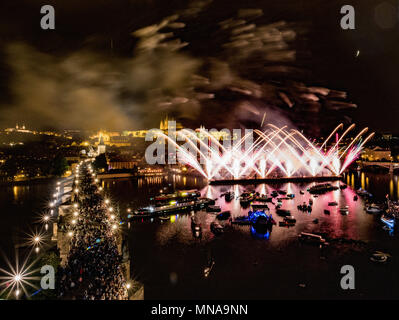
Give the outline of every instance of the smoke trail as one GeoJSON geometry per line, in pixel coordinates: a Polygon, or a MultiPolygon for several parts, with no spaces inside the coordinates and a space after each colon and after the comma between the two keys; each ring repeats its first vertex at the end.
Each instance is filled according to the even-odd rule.
{"type": "Polygon", "coordinates": [[[317,86],[311,80],[310,72],[303,67],[303,40],[307,30],[302,24],[283,21],[275,21],[260,8],[242,8],[228,18],[209,0],[193,0],[185,7],[153,24],[130,30],[135,46],[131,57],[110,57],[88,50],[81,50],[72,54],[57,57],[41,53],[35,49],[22,44],[9,45],[6,52],[7,62],[13,72],[10,84],[13,100],[1,115],[3,123],[30,122],[37,127],[96,129],[137,129],[157,126],[159,120],[167,114],[183,122],[185,126],[196,127],[204,123],[209,127],[259,127],[263,115],[267,113],[267,121],[279,126],[295,124],[299,129],[319,127],[326,113],[356,107],[347,101],[346,93],[317,86]]]}

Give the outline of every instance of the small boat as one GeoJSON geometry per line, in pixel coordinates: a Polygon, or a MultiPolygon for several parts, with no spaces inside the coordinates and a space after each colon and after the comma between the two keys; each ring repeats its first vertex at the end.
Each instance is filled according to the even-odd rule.
{"type": "Polygon", "coordinates": [[[365,209],[367,213],[378,213],[382,212],[382,209],[378,206],[374,204],[370,204],[372,205],[367,206],[365,209]]]}
{"type": "Polygon", "coordinates": [[[395,218],[391,216],[387,215],[382,215],[380,219],[381,219],[382,222],[386,224],[390,229],[394,228],[395,224],[395,218]]]}
{"type": "Polygon", "coordinates": [[[253,202],[252,201],[251,206],[254,210],[261,209],[269,210],[269,208],[267,204],[263,202],[253,202]]]}
{"type": "Polygon", "coordinates": [[[271,196],[273,197],[277,197],[278,196],[278,192],[274,190],[274,191],[271,192],[271,196]]]}
{"type": "Polygon", "coordinates": [[[200,232],[201,230],[201,225],[197,220],[195,216],[192,216],[191,219],[191,227],[193,231],[196,231],[200,232]]]}
{"type": "Polygon", "coordinates": [[[284,216],[284,221],[288,223],[296,223],[296,220],[294,216],[286,216],[285,218],[284,216]]]}
{"type": "Polygon", "coordinates": [[[170,220],[170,216],[160,216],[159,219],[162,220],[170,220]]]}
{"type": "Polygon", "coordinates": [[[284,221],[279,221],[279,226],[282,227],[291,227],[295,225],[295,223],[284,221]]]}
{"type": "Polygon", "coordinates": [[[287,198],[291,199],[295,198],[295,194],[287,194],[287,198]]]}
{"type": "Polygon", "coordinates": [[[346,205],[345,207],[341,207],[339,210],[339,212],[343,215],[348,215],[349,213],[348,207],[346,205]]]}
{"type": "Polygon", "coordinates": [[[256,197],[255,200],[259,202],[268,202],[272,201],[272,198],[268,198],[267,196],[262,194],[262,195],[256,197]]]}
{"type": "Polygon", "coordinates": [[[235,217],[231,222],[232,224],[245,225],[250,225],[251,223],[251,222],[248,216],[237,216],[239,217],[235,217]]]}
{"type": "Polygon", "coordinates": [[[300,194],[303,195],[305,193],[301,190],[300,189],[300,194]]]}
{"type": "Polygon", "coordinates": [[[291,212],[289,210],[283,209],[277,209],[276,212],[277,215],[287,217],[287,216],[291,216],[291,212]]]}
{"type": "Polygon", "coordinates": [[[328,202],[328,206],[336,206],[339,204],[335,201],[331,202],[328,202]]]}
{"type": "Polygon", "coordinates": [[[258,231],[260,230],[264,230],[268,229],[272,227],[272,225],[276,224],[271,214],[267,214],[263,211],[258,210],[256,211],[249,211],[248,214],[248,219],[251,223],[258,231]]]}
{"type": "Polygon", "coordinates": [[[233,192],[226,192],[224,195],[226,203],[227,202],[229,202],[233,200],[235,196],[235,193],[233,192]]]}
{"type": "Polygon", "coordinates": [[[208,278],[215,264],[214,260],[212,258],[208,264],[208,266],[204,268],[204,277],[207,278],[208,278]]]}
{"type": "Polygon", "coordinates": [[[215,205],[216,201],[214,199],[206,198],[199,198],[198,201],[201,202],[202,202],[207,205],[215,205]]]}
{"type": "Polygon", "coordinates": [[[285,195],[288,193],[286,191],[282,190],[278,190],[277,192],[281,195],[285,195]]]}
{"type": "Polygon", "coordinates": [[[315,224],[318,224],[319,220],[317,218],[313,220],[314,225],[315,224]]]}
{"type": "Polygon", "coordinates": [[[340,189],[343,190],[341,189],[346,189],[347,187],[347,185],[345,184],[343,184],[339,186],[340,189]]]}
{"type": "Polygon", "coordinates": [[[326,242],[324,238],[322,238],[322,236],[310,233],[302,232],[301,233],[298,237],[299,240],[302,241],[310,243],[323,244],[327,243],[326,242]]]}
{"type": "Polygon", "coordinates": [[[370,258],[371,261],[381,263],[387,262],[391,255],[388,254],[380,251],[375,251],[370,258]]]}
{"type": "Polygon", "coordinates": [[[358,199],[358,196],[356,194],[353,199],[355,201],[359,200],[358,199]]]}
{"type": "Polygon", "coordinates": [[[313,205],[313,200],[311,199],[309,199],[309,205],[313,205]]]}
{"type": "Polygon", "coordinates": [[[252,193],[244,193],[239,197],[241,206],[245,207],[249,206],[250,202],[252,201],[257,197],[252,193]]]}
{"type": "Polygon", "coordinates": [[[366,197],[372,197],[372,194],[365,190],[361,188],[359,188],[356,192],[359,196],[366,197]]]}
{"type": "Polygon", "coordinates": [[[212,222],[210,226],[211,231],[216,235],[220,235],[224,233],[224,229],[223,226],[216,222],[212,222]]]}
{"type": "Polygon", "coordinates": [[[230,218],[231,214],[230,211],[224,211],[222,212],[215,217],[219,220],[228,220],[226,219],[230,218]]]}
{"type": "Polygon", "coordinates": [[[328,210],[324,210],[324,214],[330,215],[330,211],[328,210]]]}
{"type": "Polygon", "coordinates": [[[206,212],[219,212],[221,211],[221,207],[220,206],[210,205],[206,208],[206,212]]]}
{"type": "Polygon", "coordinates": [[[297,206],[298,210],[302,211],[306,211],[308,210],[308,206],[305,202],[301,205],[299,205],[297,206]]]}

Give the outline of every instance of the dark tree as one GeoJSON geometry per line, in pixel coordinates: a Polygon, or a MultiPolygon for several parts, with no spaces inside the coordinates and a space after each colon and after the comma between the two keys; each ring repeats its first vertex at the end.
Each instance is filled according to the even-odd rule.
{"type": "Polygon", "coordinates": [[[103,169],[106,170],[108,169],[108,165],[107,160],[105,154],[101,154],[96,157],[94,162],[93,164],[95,168],[99,170],[103,169]]]}
{"type": "Polygon", "coordinates": [[[52,168],[52,174],[56,175],[57,176],[62,176],[68,169],[68,164],[66,158],[59,154],[54,158],[52,168]]]}

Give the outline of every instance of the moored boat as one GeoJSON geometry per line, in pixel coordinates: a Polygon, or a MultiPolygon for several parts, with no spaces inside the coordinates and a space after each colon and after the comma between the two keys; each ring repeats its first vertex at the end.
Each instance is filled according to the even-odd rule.
{"type": "Polygon", "coordinates": [[[296,223],[296,220],[294,216],[286,216],[285,218],[284,216],[284,221],[288,223],[296,223]]]}
{"type": "Polygon", "coordinates": [[[291,216],[291,212],[289,210],[283,209],[277,209],[276,212],[277,215],[282,216],[291,216]]]}
{"type": "Polygon", "coordinates": [[[331,191],[336,190],[339,188],[335,186],[334,186],[329,183],[324,183],[326,184],[319,184],[309,188],[307,191],[312,194],[322,194],[331,191]]]}
{"type": "Polygon", "coordinates": [[[368,213],[379,213],[383,211],[381,207],[375,204],[370,204],[372,205],[366,206],[365,211],[368,213]]]}
{"type": "Polygon", "coordinates": [[[212,232],[216,235],[219,235],[224,233],[224,229],[222,225],[220,225],[217,221],[216,223],[215,221],[211,223],[210,228],[212,232]]]}
{"type": "Polygon", "coordinates": [[[301,233],[298,237],[299,240],[304,242],[320,244],[325,244],[326,242],[324,238],[322,236],[315,234],[303,232],[301,232],[301,233]]]}
{"type": "Polygon", "coordinates": [[[364,197],[372,197],[372,194],[365,190],[361,188],[359,188],[356,192],[359,196],[364,197]]]}
{"type": "Polygon", "coordinates": [[[254,200],[257,197],[252,193],[244,193],[242,194],[241,194],[240,198],[239,198],[241,206],[245,207],[249,206],[250,202],[254,200]]]}
{"type": "Polygon", "coordinates": [[[232,201],[234,199],[235,195],[235,193],[231,191],[228,192],[227,191],[224,195],[226,203],[227,202],[232,201]]]}
{"type": "Polygon", "coordinates": [[[226,220],[231,217],[231,215],[230,211],[224,211],[222,212],[215,217],[219,220],[226,220]]]}
{"type": "Polygon", "coordinates": [[[382,219],[380,220],[390,228],[394,228],[395,224],[395,219],[394,217],[387,214],[383,214],[385,215],[382,215],[380,219],[382,219]]]}
{"type": "Polygon", "coordinates": [[[349,211],[348,206],[343,207],[339,208],[339,212],[343,215],[348,215],[349,213],[349,211]]]}
{"type": "Polygon", "coordinates": [[[240,216],[233,218],[234,219],[230,222],[233,224],[244,225],[250,225],[251,223],[251,221],[250,221],[248,216],[240,216]]]}
{"type": "Polygon", "coordinates": [[[269,210],[269,208],[267,204],[263,202],[259,202],[255,201],[257,202],[253,202],[252,201],[251,206],[253,210],[262,209],[269,210]]]}
{"type": "Polygon", "coordinates": [[[207,212],[219,212],[221,211],[221,207],[219,206],[213,205],[209,205],[206,209],[207,212]]]}

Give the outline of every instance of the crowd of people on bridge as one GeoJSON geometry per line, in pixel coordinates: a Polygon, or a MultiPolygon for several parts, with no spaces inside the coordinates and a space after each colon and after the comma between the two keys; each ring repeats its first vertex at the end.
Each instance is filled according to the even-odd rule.
{"type": "Polygon", "coordinates": [[[72,213],[70,219],[70,229],[69,234],[71,238],[70,249],[66,266],[61,268],[58,273],[58,281],[59,297],[67,299],[102,300],[123,300],[128,298],[128,291],[123,271],[122,258],[118,251],[116,239],[119,226],[118,221],[114,213],[111,214],[93,178],[92,170],[89,164],[85,163],[80,165],[74,188],[78,191],[76,196],[72,213]]]}

